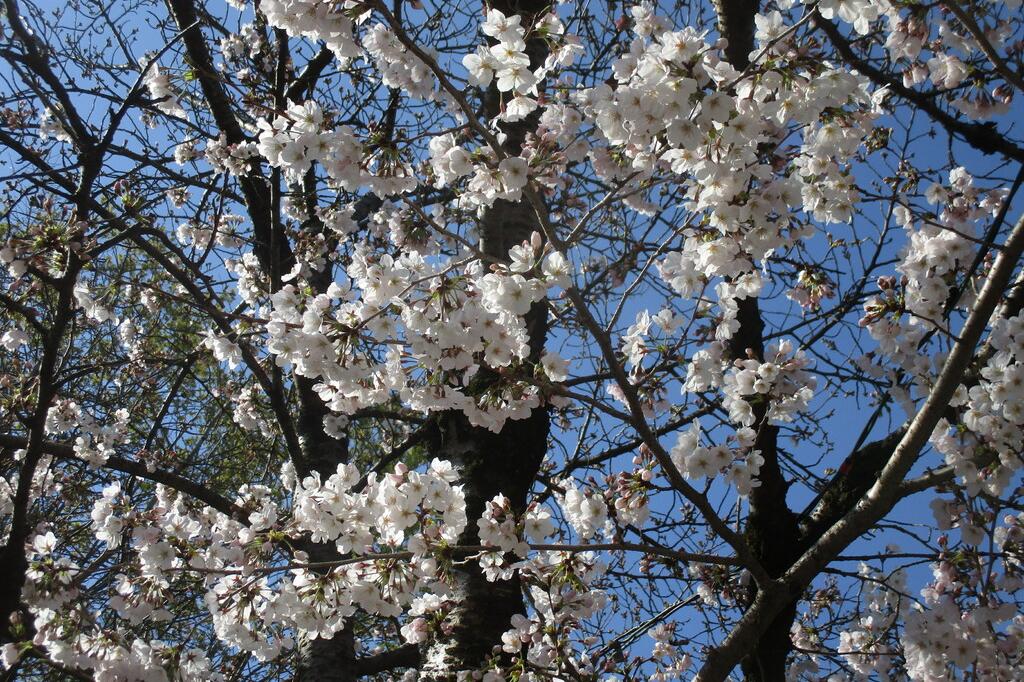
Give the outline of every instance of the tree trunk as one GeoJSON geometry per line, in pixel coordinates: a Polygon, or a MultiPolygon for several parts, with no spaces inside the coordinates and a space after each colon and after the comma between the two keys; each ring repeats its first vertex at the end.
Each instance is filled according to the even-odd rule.
{"type": "MultiPolygon", "coordinates": [[[[339,464],[349,461],[348,441],[337,441],[324,432],[324,419],[329,413],[327,407],[312,388],[314,381],[296,376],[295,380],[298,390],[300,406],[297,427],[302,453],[302,463],[296,463],[300,476],[315,472],[320,474],[321,480],[332,475],[339,464]]],[[[296,682],[352,682],[357,678],[355,658],[354,631],[351,620],[331,639],[316,638],[300,635],[297,642],[296,682]]],[[[306,548],[311,562],[335,561],[341,558],[334,544],[307,543],[306,548]]],[[[316,569],[324,572],[331,569],[316,569]]]]}
{"type": "MultiPolygon", "coordinates": [[[[459,543],[479,544],[476,520],[482,515],[486,503],[500,492],[508,497],[516,513],[522,513],[532,483],[545,453],[549,419],[546,409],[537,409],[525,420],[508,422],[499,434],[469,425],[465,417],[459,414],[446,415],[441,424],[441,446],[438,456],[451,461],[458,467],[465,492],[469,523],[459,543]]],[[[458,671],[478,669],[483,666],[503,633],[509,629],[512,616],[525,611],[518,578],[488,583],[477,564],[470,562],[454,571],[454,593],[458,603],[447,616],[449,631],[430,643],[424,653],[420,679],[439,682],[455,680],[458,671]]]]}
{"type": "MultiPolygon", "coordinates": [[[[354,635],[351,623],[349,623],[331,639],[313,639],[303,634],[298,637],[296,653],[297,653],[296,682],[351,682],[357,679],[354,654],[354,635]]],[[[321,560],[311,554],[311,560],[316,561],[321,560]]],[[[336,553],[333,558],[337,558],[336,553]]]]}
{"type": "MultiPolygon", "coordinates": [[[[779,466],[778,429],[767,422],[768,403],[762,402],[754,406],[755,427],[758,432],[753,448],[760,451],[764,461],[758,474],[759,487],[753,488],[749,497],[749,511],[744,530],[744,536],[754,554],[771,577],[780,577],[799,555],[799,533],[797,516],[787,507],[786,494],[789,486],[779,466]]],[[[741,665],[746,680],[753,682],[771,682],[784,680],[788,655],[792,649],[790,633],[796,614],[795,600],[780,612],[741,665]]],[[[757,298],[740,300],[740,328],[731,341],[733,357],[746,357],[749,352],[763,361],[763,328],[757,298]]],[[[748,593],[748,604],[752,604],[758,592],[752,581],[748,593]]]]}
{"type": "MultiPolygon", "coordinates": [[[[787,507],[786,499],[789,483],[783,475],[779,464],[778,429],[767,422],[768,403],[760,403],[754,406],[755,426],[758,432],[754,447],[765,458],[757,477],[759,485],[753,489],[749,498],[749,510],[744,529],[744,536],[754,554],[771,577],[780,577],[799,555],[794,553],[799,545],[798,517],[787,507]]],[[[792,648],[790,632],[795,618],[797,605],[795,600],[780,612],[741,664],[745,679],[754,682],[773,682],[785,680],[787,660],[792,648]]],[[[714,0],[720,34],[727,40],[725,56],[736,69],[743,70],[749,65],[749,56],[754,46],[754,18],[758,10],[758,0],[714,0]]],[[[750,355],[764,361],[763,325],[757,297],[738,300],[739,329],[730,341],[730,353],[733,359],[745,359],[750,355]]],[[[753,604],[758,589],[752,582],[747,594],[748,604],[753,604]]]]}
{"type": "MultiPolygon", "coordinates": [[[[487,502],[499,493],[506,496],[517,514],[524,512],[528,494],[546,452],[549,427],[549,411],[543,407],[534,411],[526,420],[508,421],[498,434],[469,424],[463,414],[454,412],[443,415],[439,421],[438,456],[457,465],[466,496],[468,525],[459,543],[479,545],[477,522],[487,502]]],[[[477,564],[467,564],[454,571],[454,590],[458,603],[447,616],[449,630],[425,645],[419,679],[425,682],[454,681],[460,671],[480,669],[486,664],[502,634],[510,628],[512,615],[525,613],[519,578],[488,583],[477,564]]],[[[507,262],[509,249],[542,231],[534,208],[524,199],[518,202],[498,201],[484,213],[479,226],[481,251],[490,257],[507,262]]],[[[534,305],[525,318],[530,336],[530,361],[539,361],[547,333],[547,303],[543,301],[534,305]]],[[[539,112],[521,122],[501,125],[506,137],[503,147],[508,154],[519,154],[528,131],[536,128],[539,112]]],[[[533,15],[545,11],[548,5],[538,0],[500,0],[489,5],[508,15],[523,15],[523,25],[529,25],[533,15]]],[[[532,68],[538,68],[548,53],[544,41],[534,38],[526,42],[532,68]]],[[[500,113],[500,96],[493,83],[484,96],[484,112],[490,118],[500,113]]],[[[482,383],[493,380],[494,375],[482,370],[477,379],[482,383]]]]}

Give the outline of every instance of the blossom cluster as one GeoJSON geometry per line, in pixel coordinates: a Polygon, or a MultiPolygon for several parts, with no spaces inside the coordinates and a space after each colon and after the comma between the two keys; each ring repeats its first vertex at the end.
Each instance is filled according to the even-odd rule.
{"type": "MultiPolygon", "coordinates": [[[[989,590],[969,571],[960,570],[955,562],[945,559],[933,565],[933,581],[921,591],[922,602],[904,610],[905,629],[900,638],[909,678],[913,680],[926,680],[947,676],[951,666],[964,672],[974,670],[986,677],[994,679],[1013,674],[1022,631],[1020,614],[1014,602],[997,594],[997,590],[989,590]]],[[[1020,584],[1018,577],[1015,584],[1006,583],[1006,587],[1014,589],[1020,584]]]]}
{"type": "Polygon", "coordinates": [[[144,81],[151,97],[155,103],[155,107],[164,114],[181,118],[187,117],[185,111],[178,99],[178,93],[171,80],[170,76],[154,63],[144,74],[144,81]]]}
{"type": "MultiPolygon", "coordinates": [[[[273,166],[282,168],[292,177],[301,177],[314,161],[323,166],[333,182],[342,188],[355,189],[370,181],[371,177],[361,169],[362,148],[350,126],[329,126],[323,110],[316,102],[308,101],[289,105],[287,112],[271,120],[260,119],[258,153],[273,166]]],[[[404,188],[378,187],[384,195],[404,188]]]]}
{"type": "Polygon", "coordinates": [[[989,350],[974,382],[960,385],[951,403],[962,411],[962,428],[956,428],[945,419],[941,420],[932,435],[931,443],[951,467],[969,494],[976,494],[981,491],[998,496],[1010,485],[1014,474],[1020,470],[1019,445],[1020,428],[1024,422],[1024,313],[1010,318],[998,318],[994,322],[988,342],[989,350]]]}
{"type": "MultiPolygon", "coordinates": [[[[300,479],[288,465],[281,478],[293,495],[288,515],[282,513],[281,502],[267,486],[243,486],[236,504],[244,513],[245,524],[207,508],[197,510],[168,488],[158,485],[155,506],[137,509],[116,483],[106,488],[92,511],[95,538],[113,548],[128,540],[135,566],[114,582],[110,604],[119,617],[132,624],[168,618],[167,606],[194,575],[200,578],[218,638],[266,661],[293,644],[292,631],[330,639],[357,609],[389,616],[399,616],[418,593],[430,592],[444,596],[449,590],[439,577],[438,557],[445,546],[454,545],[466,525],[465,503],[452,466],[436,460],[423,472],[411,471],[400,464],[393,473],[379,478],[373,473],[361,480],[354,468],[345,464],[323,480],[317,473],[300,479]],[[323,556],[334,557],[325,568],[309,563],[311,551],[323,556]],[[284,540],[310,547],[283,556],[284,540]]],[[[61,611],[84,608],[73,600],[80,568],[54,553],[54,534],[38,535],[26,599],[36,615],[37,642],[67,666],[106,675],[131,675],[135,667],[146,672],[136,679],[166,680],[164,669],[173,662],[157,656],[140,662],[136,649],[158,652],[160,643],[124,640],[97,647],[90,642],[104,634],[86,627],[79,634],[58,624],[61,611]]]]}
{"type": "Polygon", "coordinates": [[[559,676],[594,673],[594,662],[581,654],[580,643],[575,635],[581,623],[601,611],[608,601],[604,592],[591,586],[602,576],[605,568],[592,552],[571,553],[550,551],[539,553],[519,567],[522,579],[528,586],[527,594],[535,607],[526,615],[513,616],[510,629],[502,635],[501,651],[512,657],[512,663],[505,666],[493,665],[483,678],[489,682],[499,682],[514,675],[524,680],[540,680],[552,673],[532,674],[530,670],[553,671],[559,676]]]}
{"type": "MultiPolygon", "coordinates": [[[[269,25],[283,30],[290,36],[298,38],[305,37],[315,41],[323,41],[327,48],[331,50],[340,64],[345,64],[362,54],[353,36],[353,21],[340,6],[336,8],[328,4],[312,0],[270,0],[260,3],[260,9],[269,25]]],[[[243,9],[244,2],[234,0],[243,9]]]]}
{"type": "Polygon", "coordinates": [[[689,479],[696,480],[707,478],[713,479],[724,473],[727,479],[741,496],[748,496],[753,488],[759,485],[757,475],[764,460],[759,451],[752,448],[756,435],[753,429],[746,427],[737,432],[737,447],[730,447],[727,443],[708,447],[700,444],[701,428],[699,422],[695,422],[687,431],[681,432],[670,453],[673,464],[679,472],[689,479]]]}
{"type": "Polygon", "coordinates": [[[784,340],[765,349],[763,362],[753,358],[735,360],[723,379],[724,407],[728,410],[731,421],[743,427],[756,427],[754,405],[759,400],[767,400],[769,407],[767,414],[768,419],[774,422],[791,422],[796,414],[805,410],[813,396],[818,381],[808,370],[812,363],[804,350],[795,350],[792,341],[784,340]]]}
{"type": "Polygon", "coordinates": [[[102,466],[110,456],[115,454],[117,447],[127,443],[129,436],[128,430],[130,415],[129,411],[123,408],[116,410],[106,425],[73,400],[59,400],[48,410],[45,428],[47,435],[58,435],[73,431],[77,432],[73,448],[75,456],[94,466],[102,466]]]}
{"type": "MultiPolygon", "coordinates": [[[[295,645],[295,636],[331,639],[357,610],[388,617],[405,617],[402,634],[412,644],[443,634],[444,615],[457,600],[449,583],[453,551],[467,524],[465,500],[452,466],[436,459],[421,472],[398,465],[391,474],[360,476],[352,465],[340,465],[331,476],[299,476],[289,464],[282,469],[281,481],[292,499],[284,506],[275,491],[260,484],[240,488],[234,517],[194,505],[171,489],[158,484],[153,505],[138,508],[117,482],[106,487],[91,512],[95,538],[112,549],[124,546],[133,558],[109,588],[111,610],[128,625],[167,620],[175,593],[196,582],[206,590],[205,601],[218,639],[266,661],[295,645]]],[[[508,499],[498,495],[476,522],[484,549],[473,556],[490,580],[517,578],[527,585],[537,608],[513,619],[500,647],[513,657],[513,669],[572,665],[585,671],[590,664],[580,656],[574,628],[605,606],[603,592],[588,587],[603,574],[603,565],[589,552],[530,551],[524,536],[540,542],[555,531],[550,510],[533,503],[521,517],[512,512],[508,499]]],[[[26,600],[35,616],[36,644],[68,668],[92,672],[99,679],[166,680],[169,670],[182,680],[221,679],[199,651],[177,651],[162,642],[108,634],[78,612],[88,606],[75,599],[83,569],[59,553],[53,532],[41,532],[33,538],[26,600]]],[[[509,672],[497,658],[488,665],[491,680],[509,672]]],[[[3,654],[9,666],[20,655],[16,646],[3,654]]]]}
{"type": "Polygon", "coordinates": [[[344,415],[387,402],[396,393],[410,408],[426,412],[453,409],[464,411],[472,423],[498,431],[506,419],[523,419],[542,402],[541,381],[553,382],[564,376],[563,363],[550,352],[535,368],[529,365],[530,346],[524,318],[550,287],[565,283],[569,265],[557,251],[545,255],[539,240],[511,250],[510,264],[487,273],[478,260],[465,264],[460,272],[452,272],[454,264],[433,262],[414,250],[397,256],[378,255],[359,245],[354,251],[345,285],[334,283],[327,293],[306,301],[291,284],[274,294],[266,328],[269,335],[268,349],[280,365],[291,364],[299,375],[321,380],[315,388],[333,412],[344,415]],[[475,395],[471,378],[484,367],[502,373],[502,378],[475,395]],[[373,352],[384,345],[383,359],[373,352]]]}

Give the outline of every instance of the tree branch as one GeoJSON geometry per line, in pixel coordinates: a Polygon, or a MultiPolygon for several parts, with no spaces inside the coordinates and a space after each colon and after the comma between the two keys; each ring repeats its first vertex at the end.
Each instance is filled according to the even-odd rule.
{"type": "Polygon", "coordinates": [[[889,74],[882,71],[857,55],[852,46],[834,23],[824,18],[815,10],[813,23],[825,33],[846,62],[879,86],[885,86],[923,111],[952,134],[959,136],[971,146],[985,154],[999,154],[1024,163],[1024,150],[1011,142],[997,129],[994,123],[983,124],[969,123],[955,117],[944,110],[931,98],[903,85],[902,81],[889,74]]]}
{"type": "Polygon", "coordinates": [[[1024,215],[1017,222],[997,258],[964,326],[927,398],[893,452],[878,479],[852,510],[830,528],[770,589],[759,592],[754,604],[724,641],[710,652],[695,682],[719,682],[724,680],[785,604],[798,596],[814,577],[844,549],[887,514],[899,500],[902,484],[946,409],[972,358],[977,345],[1024,252],[1024,215]]]}
{"type": "MultiPolygon", "coordinates": [[[[101,467],[129,474],[157,483],[163,484],[188,495],[214,509],[243,523],[247,523],[246,513],[233,502],[204,486],[180,475],[159,469],[150,469],[143,463],[116,456],[109,456],[101,467]]],[[[75,454],[73,446],[52,441],[42,441],[40,445],[42,452],[61,459],[85,462],[75,454]]],[[[7,434],[0,434],[0,447],[17,449],[24,448],[28,445],[28,438],[7,434]]]]}

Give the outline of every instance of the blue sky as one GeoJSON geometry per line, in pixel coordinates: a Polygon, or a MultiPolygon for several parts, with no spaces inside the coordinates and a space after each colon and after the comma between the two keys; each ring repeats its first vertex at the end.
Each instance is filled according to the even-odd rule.
{"type": "MultiPolygon", "coordinates": [[[[864,394],[835,399],[829,396],[823,381],[812,409],[820,416],[821,431],[836,447],[816,469],[820,474],[826,466],[836,467],[852,450],[874,408],[864,394]]],[[[922,174],[921,193],[933,181],[945,182],[949,151],[942,130],[920,115],[909,120],[906,107],[901,107],[892,118],[879,119],[878,125],[894,127],[892,148],[897,149],[906,136],[916,139],[908,160],[911,166],[922,174]],[[923,142],[932,128],[939,132],[934,142],[923,142]]],[[[854,554],[883,552],[887,545],[898,544],[909,552],[918,549],[898,527],[932,526],[931,513],[927,505],[929,494],[923,493],[903,501],[890,517],[894,527],[860,541],[849,551],[854,554]]],[[[866,251],[873,247],[887,218],[888,206],[885,202],[868,201],[863,204],[852,226],[831,226],[827,228],[834,236],[852,241],[862,238],[866,251]]],[[[988,187],[1009,186],[1018,168],[1004,166],[994,157],[985,157],[963,143],[954,143],[952,147],[958,161],[979,178],[991,176],[978,182],[988,187]]],[[[764,304],[769,330],[786,328],[799,319],[800,311],[784,297],[764,304]]],[[[872,348],[869,340],[843,332],[832,339],[835,345],[830,352],[841,364],[872,348]]],[[[895,172],[896,155],[891,154],[884,169],[880,164],[884,157],[877,154],[855,168],[856,174],[868,188],[882,177],[895,172]]],[[[887,434],[907,417],[897,405],[884,413],[867,435],[868,442],[887,434]]],[[[154,31],[143,29],[133,49],[136,56],[160,46],[154,31]]],[[[799,510],[813,497],[813,492],[799,484],[791,488],[788,499],[792,508],[799,510]]],[[[808,241],[808,253],[827,262],[829,247],[824,232],[808,241]]],[[[882,248],[882,261],[896,259],[903,241],[901,228],[895,228],[892,240],[882,248]]],[[[815,443],[804,440],[791,446],[803,461],[815,460],[821,448],[815,443]]],[[[623,326],[628,326],[638,309],[648,306],[660,306],[661,302],[641,297],[631,303],[622,317],[623,326]]],[[[837,282],[839,291],[845,291],[862,273],[855,271],[844,273],[837,282]]],[[[911,571],[911,588],[928,577],[926,568],[920,565],[911,571]]],[[[1024,208],[1024,199],[1016,196],[1008,214],[1008,225],[1024,208]]],[[[566,447],[572,448],[577,423],[559,435],[566,447]]],[[[1021,123],[1021,113],[1018,106],[998,123],[1021,123]]],[[[625,470],[630,468],[631,453],[622,456],[611,468],[625,470]]],[[[47,0],[36,5],[44,9],[63,8],[64,4],[47,0]]],[[[137,15],[122,17],[143,27],[148,17],[137,15]]],[[[846,314],[853,321],[862,314],[858,306],[846,314]]],[[[881,275],[896,274],[891,265],[878,269],[881,275]]],[[[933,456],[922,458],[922,466],[937,463],[933,456]]],[[[668,448],[675,443],[675,435],[662,439],[668,448]]],[[[673,616],[681,620],[689,618],[684,609],[673,616]]],[[[555,347],[570,339],[556,337],[552,340],[555,347]]],[[[220,0],[211,0],[210,6],[217,14],[220,0]]],[[[419,14],[409,9],[409,18],[414,22],[419,14]]],[[[837,298],[825,302],[826,307],[838,303],[837,298]]],[[[624,615],[619,625],[627,625],[630,619],[624,615]]],[[[668,398],[675,401],[680,396],[676,391],[668,398]]],[[[657,504],[668,504],[666,495],[657,504]]],[[[467,36],[467,45],[476,39],[467,36]]],[[[82,102],[91,98],[82,93],[82,102]]],[[[727,505],[733,500],[726,494],[727,505]]]]}

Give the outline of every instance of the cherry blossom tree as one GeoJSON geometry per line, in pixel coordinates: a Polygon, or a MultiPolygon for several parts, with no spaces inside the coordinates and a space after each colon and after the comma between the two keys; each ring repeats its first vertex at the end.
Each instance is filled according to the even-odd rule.
{"type": "Polygon", "coordinates": [[[1024,413],[1024,144],[1014,97],[1024,97],[1024,17],[1019,0],[731,0],[660,2],[357,0],[75,0],[67,5],[2,0],[0,262],[0,658],[9,680],[362,680],[1013,680],[1024,674],[1024,506],[1020,503],[1024,413]]]}

